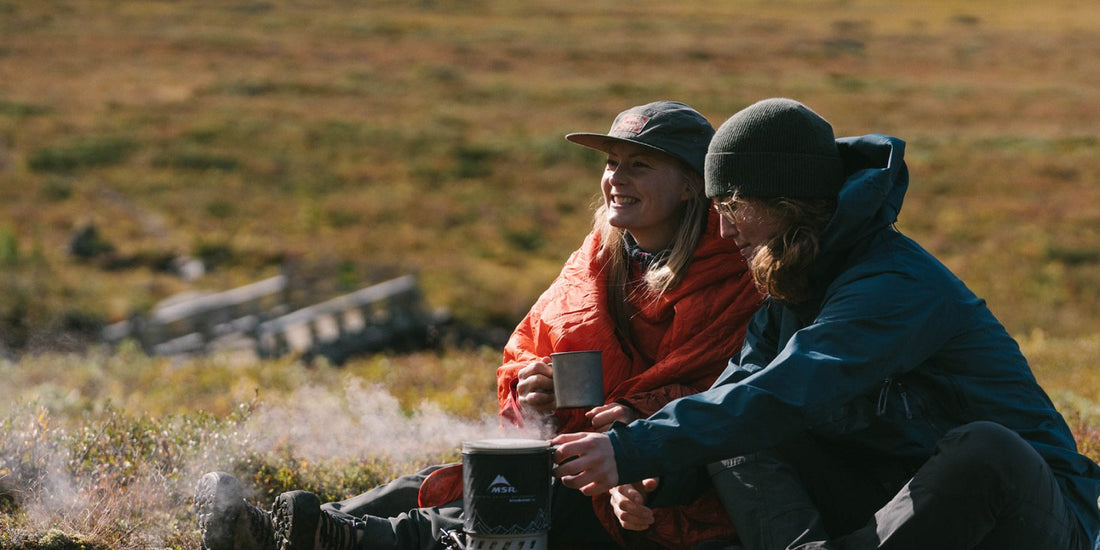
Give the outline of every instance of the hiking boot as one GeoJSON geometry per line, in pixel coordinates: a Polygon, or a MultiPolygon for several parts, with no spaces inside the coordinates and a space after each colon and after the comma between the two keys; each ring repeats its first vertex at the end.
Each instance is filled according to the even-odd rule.
{"type": "Polygon", "coordinates": [[[275,538],[279,550],[354,550],[360,547],[363,523],[359,520],[347,515],[322,510],[320,501],[313,493],[298,490],[284,493],[277,497],[273,506],[273,521],[276,533],[275,538]]]}
{"type": "Polygon", "coordinates": [[[275,550],[274,531],[270,515],[246,501],[239,481],[231,475],[223,472],[211,472],[204,475],[197,486],[194,501],[201,537],[200,545],[202,550],[275,550]]]}

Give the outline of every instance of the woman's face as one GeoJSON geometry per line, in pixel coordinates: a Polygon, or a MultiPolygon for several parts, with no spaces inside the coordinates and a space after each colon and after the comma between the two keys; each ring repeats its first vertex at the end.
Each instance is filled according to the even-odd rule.
{"type": "Polygon", "coordinates": [[[756,251],[786,228],[787,222],[759,199],[747,198],[732,199],[728,197],[716,197],[713,202],[720,215],[720,233],[723,238],[732,239],[747,260],[751,260],[756,251]]]}
{"type": "Polygon", "coordinates": [[[608,220],[611,225],[628,231],[644,251],[657,252],[667,247],[673,239],[682,215],[684,202],[690,198],[693,191],[682,173],[680,164],[672,157],[660,152],[628,142],[618,142],[609,149],[607,161],[601,182],[602,193],[608,212],[608,220]]]}

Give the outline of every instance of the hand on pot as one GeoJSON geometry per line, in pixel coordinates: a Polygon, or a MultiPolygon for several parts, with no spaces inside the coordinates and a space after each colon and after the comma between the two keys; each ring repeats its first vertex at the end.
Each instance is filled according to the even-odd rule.
{"type": "Polygon", "coordinates": [[[607,435],[602,433],[584,432],[558,435],[551,440],[551,445],[555,447],[553,457],[555,464],[554,475],[560,478],[567,487],[577,489],[586,495],[593,496],[607,491],[618,484],[618,476],[613,447],[607,435]]]}

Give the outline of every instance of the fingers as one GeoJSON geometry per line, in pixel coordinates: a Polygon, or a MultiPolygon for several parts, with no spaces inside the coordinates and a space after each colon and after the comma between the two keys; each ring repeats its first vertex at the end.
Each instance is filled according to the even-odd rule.
{"type": "Polygon", "coordinates": [[[605,434],[586,432],[559,435],[550,441],[554,448],[554,474],[559,477],[566,486],[579,490],[586,495],[593,496],[607,491],[618,484],[617,466],[614,459],[614,452],[609,439],[605,434]]]}
{"type": "Polygon", "coordinates": [[[553,377],[552,367],[544,361],[532,361],[520,369],[517,374],[521,378],[537,375],[540,375],[549,378],[553,377]]]}
{"type": "Polygon", "coordinates": [[[619,403],[610,403],[593,408],[586,413],[593,427],[597,431],[605,431],[609,429],[614,422],[629,423],[638,418],[638,414],[632,407],[619,403]]]}
{"type": "Polygon", "coordinates": [[[555,402],[555,397],[553,393],[537,391],[519,395],[519,402],[524,406],[532,410],[542,413],[547,413],[552,409],[555,402]]]}
{"type": "Polygon", "coordinates": [[[518,378],[517,389],[521,394],[532,391],[553,391],[553,372],[551,367],[545,363],[541,362],[532,362],[520,369],[517,374],[518,378]]]}
{"type": "Polygon", "coordinates": [[[615,417],[615,409],[621,405],[613,403],[599,406],[591,409],[585,413],[595,431],[606,431],[614,421],[615,417]]]}
{"type": "Polygon", "coordinates": [[[542,413],[548,413],[553,409],[555,396],[554,398],[552,368],[544,362],[538,361],[533,361],[519,370],[518,374],[517,391],[520,403],[530,409],[542,413]]]}
{"type": "Polygon", "coordinates": [[[624,529],[639,531],[647,529],[655,522],[655,515],[652,509],[644,505],[646,492],[642,483],[626,485],[621,485],[610,490],[612,508],[617,518],[624,529]]]}

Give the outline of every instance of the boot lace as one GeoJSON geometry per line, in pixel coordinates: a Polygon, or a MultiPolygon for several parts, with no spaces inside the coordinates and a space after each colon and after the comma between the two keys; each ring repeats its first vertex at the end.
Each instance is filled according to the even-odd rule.
{"type": "Polygon", "coordinates": [[[326,550],[356,550],[360,548],[359,530],[366,526],[361,520],[340,516],[333,515],[326,512],[321,512],[318,529],[320,546],[326,550]]]}
{"type": "Polygon", "coordinates": [[[246,504],[244,512],[245,518],[248,524],[248,530],[253,541],[258,542],[257,546],[258,550],[276,550],[275,533],[271,515],[265,511],[250,504],[246,504]]]}

